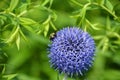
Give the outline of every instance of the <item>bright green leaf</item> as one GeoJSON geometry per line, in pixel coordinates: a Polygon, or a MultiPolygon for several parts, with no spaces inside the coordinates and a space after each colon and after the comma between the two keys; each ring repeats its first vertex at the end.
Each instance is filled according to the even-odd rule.
{"type": "Polygon", "coordinates": [[[105,2],[105,0],[97,0],[101,2],[100,3],[102,6],[105,2]]]}
{"type": "Polygon", "coordinates": [[[31,26],[23,24],[20,24],[29,31],[31,32],[35,32],[33,28],[31,26]]]}
{"type": "Polygon", "coordinates": [[[13,11],[17,5],[19,1],[20,0],[11,0],[10,6],[8,10],[11,11],[13,11]]]}
{"type": "Polygon", "coordinates": [[[69,0],[76,5],[82,6],[84,5],[80,3],[75,0],[69,0]]]}
{"type": "Polygon", "coordinates": [[[27,12],[27,8],[28,4],[26,3],[23,4],[15,11],[20,14],[18,14],[19,17],[27,12]]]}
{"type": "Polygon", "coordinates": [[[42,6],[44,6],[50,1],[48,0],[44,0],[44,3],[43,1],[42,6]]]}
{"type": "Polygon", "coordinates": [[[4,75],[3,77],[8,79],[6,80],[10,80],[17,76],[17,74],[10,74],[8,75],[4,75]]]}
{"type": "MultiPolygon", "coordinates": [[[[83,7],[80,13],[80,16],[83,18],[80,20],[83,20],[85,18],[86,12],[86,7],[83,7]]],[[[81,21],[81,22],[82,22],[82,21],[81,21]]]]}
{"type": "Polygon", "coordinates": [[[105,36],[101,35],[96,35],[98,36],[93,36],[94,39],[99,40],[103,38],[105,36]]]}
{"type": "Polygon", "coordinates": [[[78,25],[81,26],[79,25],[83,25],[81,24],[85,21],[85,17],[87,9],[90,4],[91,3],[86,3],[88,4],[85,4],[83,8],[81,10],[80,15],[81,19],[78,25]]]}
{"type": "Polygon", "coordinates": [[[51,16],[49,15],[46,21],[43,22],[43,26],[45,24],[48,24],[51,18],[51,16]]]}
{"type": "Polygon", "coordinates": [[[108,50],[109,44],[108,45],[109,41],[109,40],[106,36],[104,39],[104,44],[102,49],[103,53],[108,50]]]}
{"type": "Polygon", "coordinates": [[[57,29],[51,20],[50,23],[50,24],[52,28],[56,31],[57,29]]]}
{"type": "Polygon", "coordinates": [[[20,45],[20,35],[18,34],[16,41],[16,44],[19,51],[20,45]]]}
{"type": "Polygon", "coordinates": [[[22,31],[20,29],[19,33],[20,31],[21,38],[22,36],[24,40],[27,41],[28,41],[26,37],[22,31]]]}
{"type": "Polygon", "coordinates": [[[53,11],[52,12],[51,16],[53,21],[56,21],[57,17],[56,13],[53,11]]]}
{"type": "Polygon", "coordinates": [[[45,25],[44,28],[44,36],[47,36],[47,34],[49,30],[49,23],[45,25]]]}
{"type": "Polygon", "coordinates": [[[105,0],[105,4],[107,8],[111,11],[113,11],[113,6],[109,0],[105,0]]]}
{"type": "Polygon", "coordinates": [[[51,7],[53,2],[53,0],[50,0],[50,4],[49,7],[51,7]]]}
{"type": "Polygon", "coordinates": [[[92,24],[87,18],[86,21],[91,27],[92,28],[95,30],[102,30],[95,25],[99,25],[96,23],[97,24],[92,24]]]}
{"type": "Polygon", "coordinates": [[[112,32],[112,36],[113,35],[119,39],[120,39],[120,35],[118,33],[114,32],[112,32]]]}
{"type": "Polygon", "coordinates": [[[37,24],[37,22],[29,18],[25,18],[21,17],[18,19],[22,22],[21,23],[26,25],[37,24]]]}
{"type": "Polygon", "coordinates": [[[15,31],[14,30],[14,34],[13,32],[9,39],[7,39],[6,43],[12,43],[15,39],[19,31],[19,27],[17,27],[15,31]]]}

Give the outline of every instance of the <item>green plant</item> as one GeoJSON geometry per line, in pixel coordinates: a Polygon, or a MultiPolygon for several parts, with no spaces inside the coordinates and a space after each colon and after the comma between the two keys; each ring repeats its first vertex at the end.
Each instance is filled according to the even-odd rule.
{"type": "Polygon", "coordinates": [[[56,80],[57,72],[54,72],[49,66],[47,54],[48,56],[47,49],[46,51],[49,40],[49,35],[53,32],[55,32],[65,27],[71,26],[75,26],[79,27],[85,31],[89,32],[95,40],[97,48],[96,49],[96,54],[97,54],[95,59],[94,66],[91,70],[86,76],[87,79],[92,80],[119,80],[120,72],[120,57],[120,22],[120,5],[119,7],[120,1],[118,0],[1,0],[0,3],[0,75],[1,73],[0,78],[4,80],[16,80],[14,79],[21,80],[56,80]]]}

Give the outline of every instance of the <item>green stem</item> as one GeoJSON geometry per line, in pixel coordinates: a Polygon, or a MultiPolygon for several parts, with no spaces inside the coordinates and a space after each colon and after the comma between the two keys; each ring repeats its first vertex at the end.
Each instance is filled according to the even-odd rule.
{"type": "MultiPolygon", "coordinates": [[[[99,6],[106,11],[113,16],[115,20],[119,18],[115,15],[115,13],[111,11],[103,5],[101,5],[97,3],[88,3],[86,4],[85,4],[83,8],[85,8],[91,5],[94,5],[99,6]]],[[[70,0],[72,1],[74,0],[70,0]]],[[[77,2],[77,4],[78,4],[78,3],[77,2]]]]}
{"type": "Polygon", "coordinates": [[[81,6],[79,7],[83,7],[83,5],[78,2],[74,0],[71,0],[71,2],[73,2],[75,4],[81,6]]]}
{"type": "Polygon", "coordinates": [[[59,78],[59,72],[57,75],[57,80],[61,80],[59,78]]]}
{"type": "Polygon", "coordinates": [[[63,80],[67,80],[67,76],[68,77],[66,74],[63,79],[63,80]]]}
{"type": "Polygon", "coordinates": [[[103,5],[100,5],[96,3],[92,3],[95,5],[99,6],[105,10],[113,16],[114,16],[115,19],[118,19],[118,17],[112,12],[103,5]]]}
{"type": "Polygon", "coordinates": [[[116,20],[118,18],[115,14],[105,7],[106,6],[101,5],[102,8],[108,12],[115,17],[116,20]]]}

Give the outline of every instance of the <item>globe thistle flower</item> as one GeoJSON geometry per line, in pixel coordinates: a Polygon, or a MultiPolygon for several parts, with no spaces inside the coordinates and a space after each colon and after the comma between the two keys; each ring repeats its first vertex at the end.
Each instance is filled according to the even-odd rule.
{"type": "Polygon", "coordinates": [[[83,76],[85,72],[89,70],[89,69],[92,65],[94,59],[93,56],[94,58],[95,45],[94,41],[90,35],[86,32],[85,32],[78,28],[72,27],[71,28],[67,27],[69,28],[65,28],[59,31],[55,34],[54,38],[52,38],[51,43],[49,46],[49,50],[50,54],[48,55],[50,59],[51,67],[55,68],[54,69],[59,71],[59,73],[63,73],[67,75],[68,76],[72,76],[70,77],[77,76],[83,76]]]}

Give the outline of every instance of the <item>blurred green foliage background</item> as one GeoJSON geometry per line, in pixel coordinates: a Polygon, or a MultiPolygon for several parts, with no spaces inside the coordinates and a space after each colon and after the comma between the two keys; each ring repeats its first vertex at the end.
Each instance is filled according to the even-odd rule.
{"type": "MultiPolygon", "coordinates": [[[[55,71],[51,68],[50,67],[49,60],[47,56],[49,54],[47,51],[48,45],[50,42],[49,38],[51,33],[55,32],[65,27],[74,27],[76,26],[90,33],[94,39],[96,43],[96,52],[95,60],[91,69],[88,73],[86,73],[85,79],[90,80],[120,80],[120,0],[0,0],[0,80],[57,80],[58,75],[57,71],[55,71]]],[[[59,80],[63,79],[64,75],[60,75],[59,80]]],[[[68,78],[68,80],[72,80],[74,79],[68,78]]],[[[77,79],[80,80],[82,79],[77,79]]]]}

